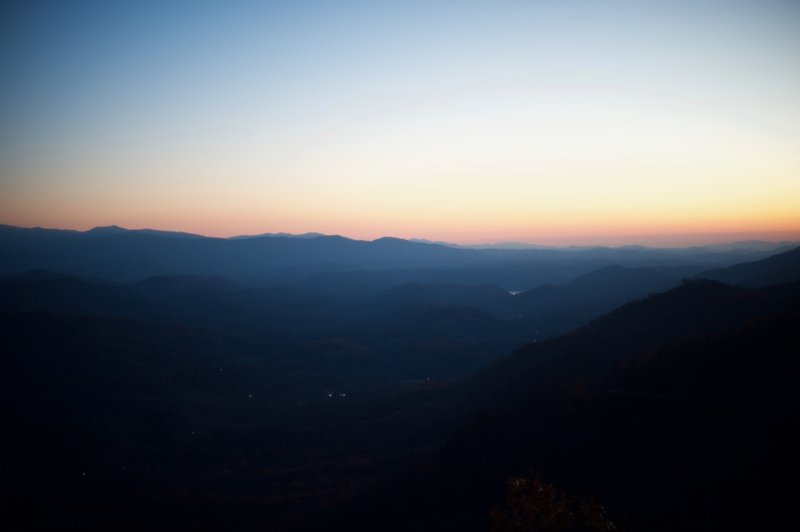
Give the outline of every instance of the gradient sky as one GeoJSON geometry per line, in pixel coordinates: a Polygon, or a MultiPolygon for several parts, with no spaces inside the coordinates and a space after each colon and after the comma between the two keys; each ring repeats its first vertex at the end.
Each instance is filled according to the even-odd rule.
{"type": "Polygon", "coordinates": [[[83,229],[107,224],[189,231],[212,235],[318,231],[368,239],[388,235],[470,243],[508,240],[547,243],[694,243],[751,237],[800,239],[800,1],[595,1],[201,2],[188,2],[4,2],[0,16],[0,223],[83,229]]]}

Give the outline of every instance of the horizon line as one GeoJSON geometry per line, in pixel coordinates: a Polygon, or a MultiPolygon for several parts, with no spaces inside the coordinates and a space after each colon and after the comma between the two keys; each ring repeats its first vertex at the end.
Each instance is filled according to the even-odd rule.
{"type": "Polygon", "coordinates": [[[124,231],[146,231],[181,234],[203,238],[227,240],[264,237],[269,238],[303,238],[338,237],[354,241],[373,242],[384,239],[395,239],[424,244],[430,244],[469,249],[496,248],[509,250],[540,249],[559,249],[601,247],[611,248],[640,247],[660,249],[672,249],[730,245],[749,242],[759,242],[775,244],[800,242],[800,230],[776,231],[746,231],[687,233],[664,233],[588,236],[572,238],[554,237],[530,241],[518,239],[504,239],[487,242],[461,242],[416,236],[405,237],[389,235],[384,235],[373,238],[361,238],[319,231],[271,231],[215,235],[177,229],[158,229],[151,227],[127,227],[115,224],[98,225],[83,229],[66,227],[28,226],[0,223],[0,226],[22,229],[63,231],[85,233],[100,229],[118,229],[124,231]],[[659,240],[672,239],[673,243],[660,245],[656,243],[642,243],[654,239],[659,240]],[[706,238],[706,240],[678,243],[676,240],[706,238]],[[556,238],[561,243],[543,243],[556,238]],[[620,239],[640,239],[627,242],[619,242],[620,239]]]}

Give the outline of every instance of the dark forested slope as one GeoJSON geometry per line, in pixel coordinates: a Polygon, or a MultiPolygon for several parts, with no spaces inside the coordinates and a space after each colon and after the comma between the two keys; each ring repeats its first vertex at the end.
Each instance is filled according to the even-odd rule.
{"type": "Polygon", "coordinates": [[[786,285],[755,291],[705,281],[688,283],[676,289],[623,307],[565,337],[528,346],[476,375],[459,389],[460,408],[467,419],[458,434],[424,467],[397,479],[390,487],[361,501],[343,518],[344,528],[368,529],[383,519],[394,524],[392,530],[488,530],[491,509],[502,500],[508,478],[537,475],[585,499],[601,501],[621,530],[778,530],[791,516],[796,490],[799,394],[794,384],[800,377],[800,332],[796,327],[800,313],[800,285],[786,285]]]}

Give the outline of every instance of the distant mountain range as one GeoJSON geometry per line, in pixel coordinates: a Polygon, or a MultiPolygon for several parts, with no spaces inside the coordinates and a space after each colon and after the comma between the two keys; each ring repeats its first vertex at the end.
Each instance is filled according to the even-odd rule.
{"type": "Polygon", "coordinates": [[[446,278],[454,282],[472,284],[496,284],[508,289],[525,290],[541,284],[563,282],[603,266],[618,264],[630,267],[645,266],[685,266],[691,263],[701,269],[727,266],[747,260],[760,259],[785,249],[784,244],[749,243],[721,248],[717,247],[663,249],[629,246],[617,248],[593,247],[510,249],[477,249],[384,237],[369,242],[313,233],[291,235],[282,233],[222,238],[147,229],[129,230],[117,226],[99,227],[86,232],[22,227],[0,226],[0,273],[16,273],[38,269],[131,282],[158,275],[216,275],[251,281],[273,278],[300,277],[320,272],[349,271],[417,271],[409,281],[446,278]]]}

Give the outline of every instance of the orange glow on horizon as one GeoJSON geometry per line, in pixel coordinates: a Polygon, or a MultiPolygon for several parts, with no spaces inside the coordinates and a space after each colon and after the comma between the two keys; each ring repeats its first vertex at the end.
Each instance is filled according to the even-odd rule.
{"type": "Polygon", "coordinates": [[[41,227],[85,231],[97,226],[116,225],[130,229],[151,229],[186,232],[212,237],[226,238],[234,236],[284,232],[294,234],[316,232],[331,235],[335,234],[359,240],[371,240],[387,236],[409,239],[418,238],[464,245],[488,244],[506,242],[559,246],[580,245],[608,245],[690,246],[747,240],[800,241],[800,220],[793,222],[778,216],[772,223],[755,223],[751,225],[733,222],[728,225],[710,220],[703,224],[686,221],[669,224],[653,222],[628,225],[611,220],[557,225],[551,222],[534,225],[507,225],[498,220],[486,224],[468,227],[455,221],[429,225],[393,223],[376,224],[368,226],[344,220],[325,223],[321,220],[311,220],[280,225],[202,216],[197,217],[192,221],[170,217],[157,218],[145,223],[124,216],[99,219],[89,217],[81,223],[64,224],[55,216],[49,220],[23,221],[2,220],[5,224],[26,227],[41,227]]]}
{"type": "Polygon", "coordinates": [[[436,1],[389,10],[377,5],[326,7],[310,18],[301,6],[277,7],[268,2],[187,19],[176,11],[175,24],[153,24],[164,33],[143,40],[139,24],[125,24],[148,11],[135,8],[108,28],[96,17],[76,17],[67,5],[48,7],[62,14],[46,24],[11,34],[4,69],[9,82],[0,99],[0,222],[13,225],[86,229],[101,225],[176,230],[221,237],[268,232],[318,232],[364,239],[392,236],[472,244],[512,241],[539,244],[662,244],[719,242],[745,238],[800,239],[800,60],[800,7],[784,1],[769,8],[754,0],[726,9],[722,18],[717,3],[656,3],[646,6],[557,6],[539,2],[440,6],[436,1]]]}

